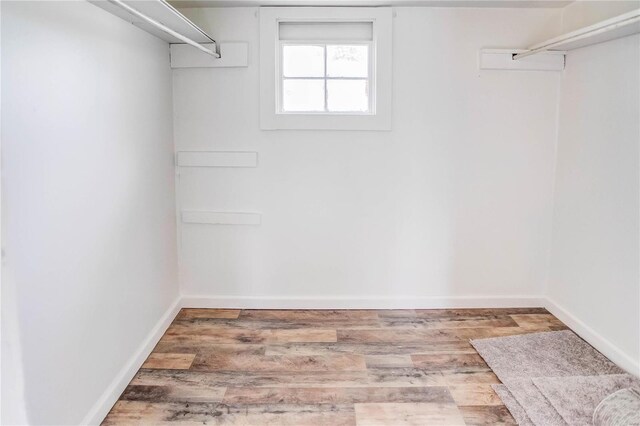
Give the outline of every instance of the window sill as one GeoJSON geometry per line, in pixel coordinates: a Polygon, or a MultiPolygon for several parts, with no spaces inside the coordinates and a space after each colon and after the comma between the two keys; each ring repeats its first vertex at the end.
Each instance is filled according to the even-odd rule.
{"type": "Polygon", "coordinates": [[[282,113],[261,116],[261,130],[268,130],[358,130],[391,131],[391,119],[390,114],[385,117],[371,114],[330,114],[282,113]]]}

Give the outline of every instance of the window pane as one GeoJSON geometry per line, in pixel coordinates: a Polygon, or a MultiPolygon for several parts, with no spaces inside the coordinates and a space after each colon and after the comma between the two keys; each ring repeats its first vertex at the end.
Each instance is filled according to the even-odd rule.
{"type": "Polygon", "coordinates": [[[327,45],[327,75],[331,77],[368,77],[368,46],[364,45],[327,45]]]}
{"type": "Polygon", "coordinates": [[[368,80],[327,80],[328,100],[328,110],[336,112],[365,112],[369,110],[368,80]]]}
{"type": "Polygon", "coordinates": [[[285,45],[283,48],[283,76],[288,77],[324,77],[324,49],[322,46],[302,45],[291,46],[285,45]]]}
{"type": "Polygon", "coordinates": [[[285,79],[283,82],[283,110],[290,112],[301,112],[324,111],[324,80],[305,80],[299,79],[293,80],[285,79]]]}

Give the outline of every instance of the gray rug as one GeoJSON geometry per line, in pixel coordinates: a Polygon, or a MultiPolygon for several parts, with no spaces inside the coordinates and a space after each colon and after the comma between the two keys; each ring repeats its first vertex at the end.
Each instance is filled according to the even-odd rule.
{"type": "Polygon", "coordinates": [[[599,403],[611,394],[619,390],[632,387],[640,387],[640,380],[630,375],[622,374],[620,375],[590,376],[537,378],[532,379],[535,385],[557,411],[567,424],[576,426],[591,425],[594,412],[599,403]]]}
{"type": "Polygon", "coordinates": [[[510,379],[540,377],[612,374],[623,374],[623,371],[570,330],[546,332],[482,339],[471,340],[471,343],[498,376],[510,379]]]}
{"type": "Polygon", "coordinates": [[[596,426],[621,425],[640,425],[640,390],[631,388],[618,390],[618,391],[610,395],[599,404],[595,410],[593,417],[593,424],[596,426]]]}
{"type": "Polygon", "coordinates": [[[512,395],[504,384],[491,385],[513,417],[518,425],[525,426],[533,426],[533,424],[522,407],[512,395]]]}
{"type": "Polygon", "coordinates": [[[567,424],[555,409],[538,389],[529,377],[524,379],[505,379],[503,382],[518,402],[523,408],[534,425],[541,426],[567,426],[567,424]]]}
{"type": "Polygon", "coordinates": [[[543,377],[621,374],[622,370],[568,329],[563,331],[547,332],[474,340],[471,343],[525,411],[530,420],[536,425],[545,426],[566,426],[567,423],[553,406],[538,389],[531,379],[535,377],[543,377]]]}

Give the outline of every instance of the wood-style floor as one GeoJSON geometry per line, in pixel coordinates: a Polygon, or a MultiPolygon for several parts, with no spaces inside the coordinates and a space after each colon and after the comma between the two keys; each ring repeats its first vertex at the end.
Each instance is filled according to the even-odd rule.
{"type": "Polygon", "coordinates": [[[565,329],[565,325],[542,308],[520,309],[389,310],[229,310],[183,309],[105,419],[104,425],[130,424],[279,425],[477,425],[516,424],[490,386],[500,382],[469,343],[469,339],[565,329]]]}

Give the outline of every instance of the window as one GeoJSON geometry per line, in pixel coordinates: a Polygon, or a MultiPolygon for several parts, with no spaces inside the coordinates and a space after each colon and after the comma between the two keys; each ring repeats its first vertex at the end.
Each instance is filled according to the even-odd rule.
{"type": "Polygon", "coordinates": [[[391,12],[386,8],[261,8],[261,128],[266,129],[301,129],[390,130],[391,90],[390,24],[391,12]]]}
{"type": "Polygon", "coordinates": [[[369,44],[301,44],[281,43],[281,78],[280,82],[281,112],[288,113],[300,112],[333,113],[368,113],[372,111],[370,91],[369,44]]]}

